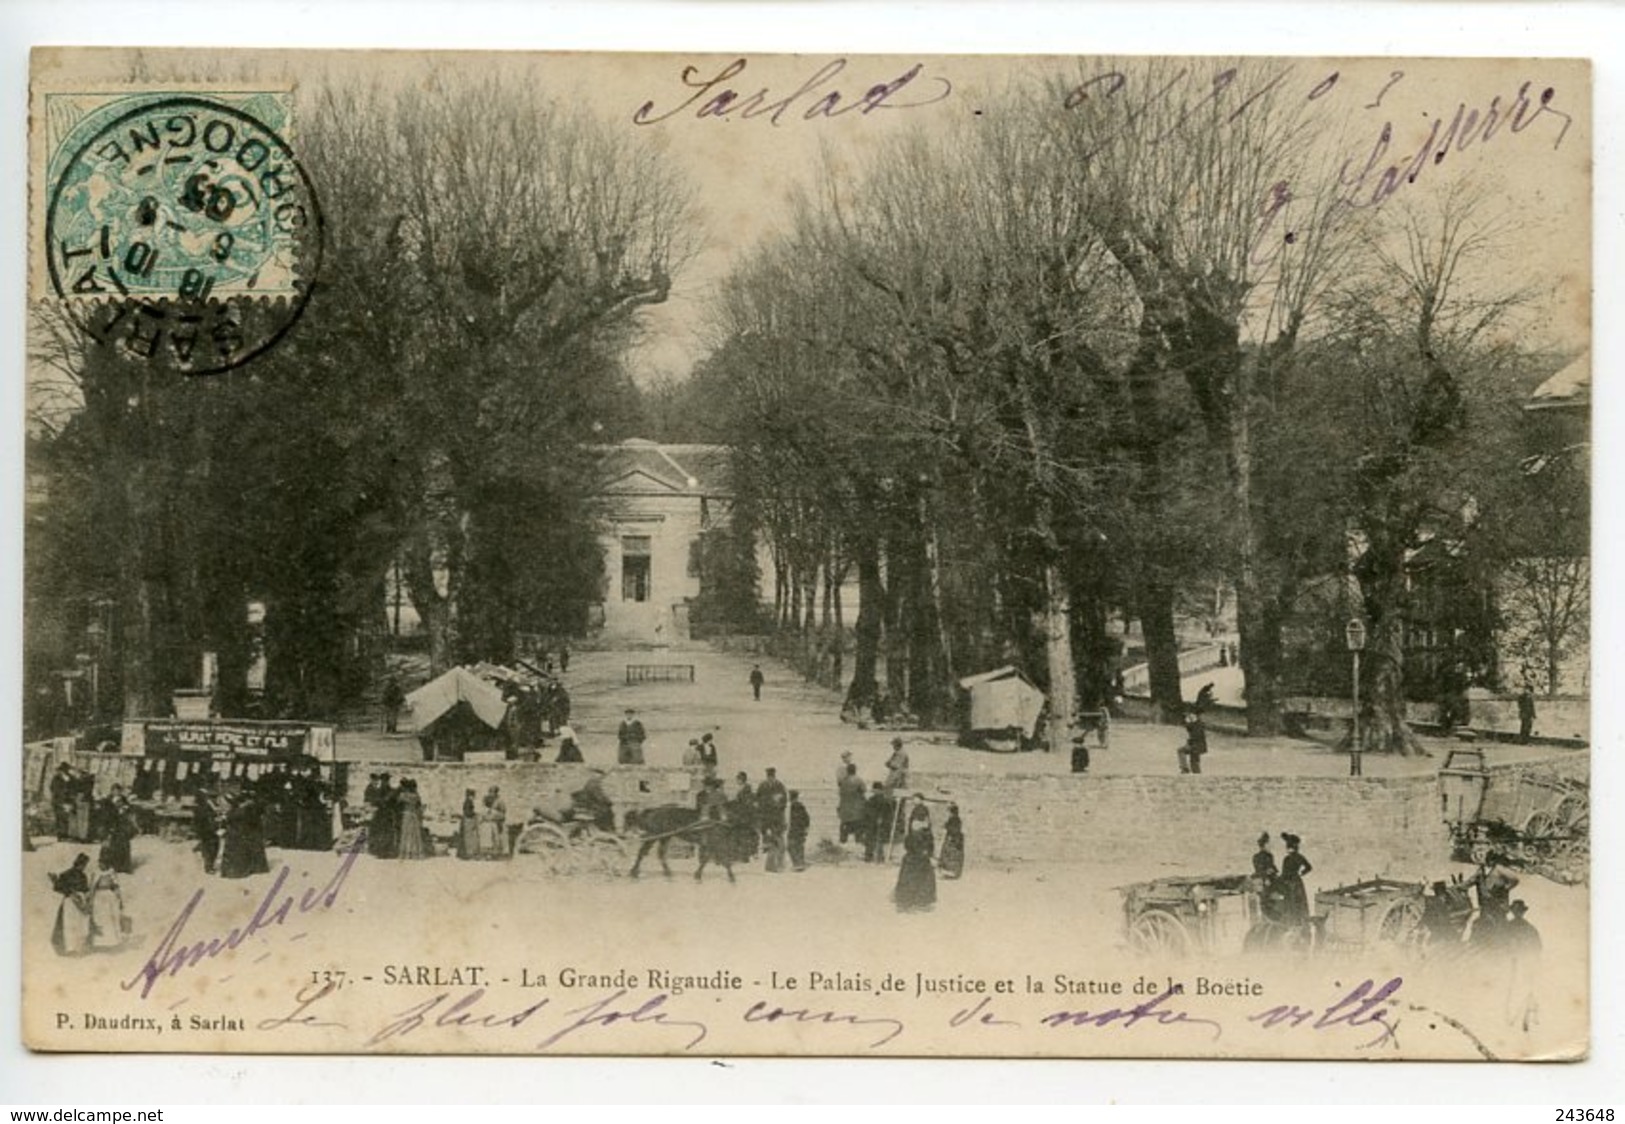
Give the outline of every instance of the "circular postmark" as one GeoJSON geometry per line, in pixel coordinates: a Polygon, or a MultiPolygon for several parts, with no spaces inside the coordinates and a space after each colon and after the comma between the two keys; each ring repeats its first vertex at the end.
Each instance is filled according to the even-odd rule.
{"type": "Polygon", "coordinates": [[[302,315],[319,271],[323,243],[320,209],[308,175],[278,132],[251,112],[215,99],[190,94],[126,98],[106,112],[89,116],[65,136],[52,170],[54,184],[44,220],[51,286],[74,320],[93,338],[134,358],[163,364],[189,376],[219,373],[245,364],[281,340],[302,315]]]}

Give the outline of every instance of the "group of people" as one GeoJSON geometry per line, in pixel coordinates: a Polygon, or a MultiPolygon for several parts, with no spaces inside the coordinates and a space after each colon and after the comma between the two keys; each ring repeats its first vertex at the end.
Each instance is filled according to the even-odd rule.
{"type": "Polygon", "coordinates": [[[58,839],[101,844],[98,866],[126,875],[134,870],[130,843],[139,832],[136,809],[127,790],[115,783],[104,797],[95,797],[95,775],[64,762],[59,765],[50,782],[50,794],[55,830],[58,839]]]}
{"type": "Polygon", "coordinates": [[[92,874],[90,854],[80,852],[69,869],[50,875],[52,886],[60,899],[51,934],[51,943],[57,953],[66,956],[82,955],[92,951],[117,949],[125,943],[131,932],[116,871],[103,865],[92,874]]]}
{"type": "Polygon", "coordinates": [[[1281,838],[1287,852],[1278,865],[1271,847],[1271,836],[1267,832],[1260,835],[1252,862],[1252,874],[1259,890],[1262,911],[1266,919],[1294,929],[1306,929],[1310,923],[1311,913],[1304,877],[1313,871],[1313,866],[1301,850],[1301,838],[1294,833],[1282,832],[1281,838]]]}
{"type": "MultiPolygon", "coordinates": [[[[463,860],[495,860],[508,858],[507,810],[498,785],[489,787],[482,798],[476,799],[476,789],[465,789],[459,822],[456,846],[456,856],[463,860]]],[[[415,796],[415,782],[402,782],[412,783],[415,796]]],[[[414,858],[427,855],[413,855],[414,858]]]]}
{"type": "Polygon", "coordinates": [[[702,776],[696,803],[703,829],[699,835],[702,863],[714,862],[727,866],[752,862],[758,854],[765,854],[765,867],[771,873],[783,872],[787,863],[796,873],[806,869],[806,843],[811,820],[798,791],[789,789],[778,779],[776,767],[767,767],[763,781],[753,787],[746,772],[736,773],[734,791],[728,793],[720,777],[716,776],[714,755],[702,776]]]}
{"type": "MultiPolygon", "coordinates": [[[[371,773],[362,798],[366,814],[366,853],[377,858],[411,861],[434,857],[435,843],[427,825],[425,804],[416,779],[408,777],[395,783],[388,772],[371,773]]],[[[453,850],[460,860],[505,860],[510,854],[507,808],[499,787],[493,784],[481,798],[473,788],[465,789],[453,850]]]]}
{"type": "Polygon", "coordinates": [[[200,787],[193,802],[193,828],[205,873],[235,879],[270,871],[266,848],[325,851],[334,845],[333,804],[329,788],[315,762],[277,763],[251,777],[246,776],[200,787]]]}
{"type": "Polygon", "coordinates": [[[892,738],[890,755],[885,763],[886,777],[867,784],[859,775],[850,751],[843,751],[836,773],[837,811],[840,844],[855,841],[864,849],[865,862],[883,861],[885,850],[896,836],[900,793],[908,784],[910,761],[901,738],[892,738]]]}

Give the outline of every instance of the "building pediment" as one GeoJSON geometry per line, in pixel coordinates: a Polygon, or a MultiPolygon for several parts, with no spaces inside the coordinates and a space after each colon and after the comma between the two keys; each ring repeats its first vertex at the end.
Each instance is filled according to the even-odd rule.
{"type": "Polygon", "coordinates": [[[601,489],[602,494],[615,495],[681,495],[684,491],[672,483],[640,470],[635,469],[626,472],[606,482],[601,489]]]}

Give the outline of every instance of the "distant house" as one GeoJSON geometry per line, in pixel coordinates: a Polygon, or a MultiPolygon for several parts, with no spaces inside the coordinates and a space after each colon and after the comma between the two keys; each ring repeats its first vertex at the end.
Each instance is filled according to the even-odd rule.
{"type": "Polygon", "coordinates": [[[600,600],[588,618],[604,637],[618,642],[660,644],[680,642],[689,639],[689,609],[700,590],[698,547],[701,533],[726,520],[732,505],[728,450],[722,446],[660,443],[642,439],[629,439],[613,445],[598,446],[599,541],[603,552],[606,579],[600,600]]]}

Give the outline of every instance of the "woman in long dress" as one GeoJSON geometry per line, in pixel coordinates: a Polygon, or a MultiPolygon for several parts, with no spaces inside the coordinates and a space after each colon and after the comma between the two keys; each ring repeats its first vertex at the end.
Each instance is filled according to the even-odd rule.
{"type": "Polygon", "coordinates": [[[944,840],[938,860],[938,866],[945,878],[956,879],[962,875],[964,860],[964,840],[962,822],[957,804],[950,804],[948,817],[944,826],[944,840]]]}
{"type": "Polygon", "coordinates": [[[79,955],[89,950],[91,937],[90,884],[87,871],[90,861],[89,854],[80,853],[70,868],[52,876],[53,888],[61,897],[51,937],[53,947],[59,955],[79,955]]]}
{"type": "Polygon", "coordinates": [[[81,842],[88,842],[92,840],[91,820],[94,798],[94,777],[87,773],[79,773],[75,779],[70,825],[70,837],[81,842]]]}
{"type": "Polygon", "coordinates": [[[133,873],[133,859],[131,849],[131,842],[136,832],[133,820],[133,812],[126,797],[116,790],[109,801],[110,809],[106,840],[101,849],[98,861],[98,867],[124,874],[133,873]]]}
{"type": "Polygon", "coordinates": [[[478,807],[475,790],[471,788],[465,790],[458,835],[457,858],[464,860],[478,859],[480,852],[479,825],[478,807]]]}
{"type": "Polygon", "coordinates": [[[1313,871],[1312,863],[1299,851],[1301,840],[1299,836],[1283,832],[1281,837],[1287,848],[1287,853],[1282,860],[1280,873],[1277,884],[1281,892],[1281,921],[1293,926],[1307,925],[1309,918],[1309,906],[1303,877],[1313,871]]]}
{"type": "Polygon", "coordinates": [[[505,821],[505,804],[502,800],[498,786],[492,786],[484,797],[479,824],[481,857],[488,859],[506,858],[505,821]]]}
{"type": "Polygon", "coordinates": [[[584,763],[584,758],[577,742],[574,729],[567,724],[562,726],[559,733],[560,739],[559,749],[556,759],[556,763],[584,763]]]}
{"type": "Polygon", "coordinates": [[[428,857],[423,843],[423,805],[415,780],[409,778],[402,781],[398,801],[399,842],[397,848],[397,857],[402,860],[416,860],[428,857]]]}
{"type": "Polygon", "coordinates": [[[917,803],[910,813],[903,840],[904,854],[894,894],[894,901],[899,911],[917,911],[930,909],[936,901],[936,880],[933,861],[935,847],[929,813],[923,803],[917,803]]]}
{"type": "Polygon", "coordinates": [[[234,798],[225,818],[225,829],[219,864],[220,873],[223,878],[242,878],[270,871],[266,854],[262,811],[255,798],[249,793],[239,793],[234,798]]]}
{"type": "Polygon", "coordinates": [[[114,870],[102,868],[94,881],[90,895],[90,915],[92,926],[92,945],[99,949],[115,949],[123,945],[127,937],[125,913],[121,890],[114,870]]]}

